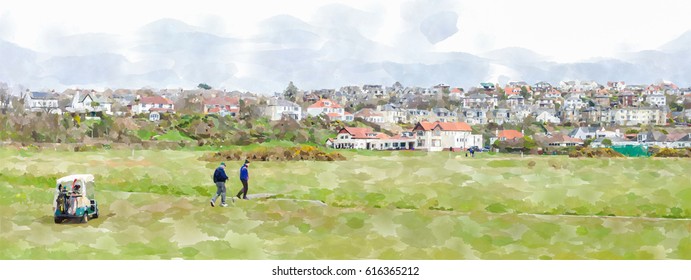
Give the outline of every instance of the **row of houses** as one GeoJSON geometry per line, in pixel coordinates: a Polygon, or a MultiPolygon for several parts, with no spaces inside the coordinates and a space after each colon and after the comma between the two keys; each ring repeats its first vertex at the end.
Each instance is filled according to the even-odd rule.
{"type": "Polygon", "coordinates": [[[337,137],[326,141],[328,147],[339,149],[357,149],[380,150],[413,150],[436,151],[458,151],[467,149],[474,146],[482,146],[483,140],[482,135],[473,134],[469,124],[461,122],[428,122],[424,121],[416,124],[411,131],[402,133],[393,137],[378,132],[374,132],[369,128],[344,127],[338,132],[337,137]]]}

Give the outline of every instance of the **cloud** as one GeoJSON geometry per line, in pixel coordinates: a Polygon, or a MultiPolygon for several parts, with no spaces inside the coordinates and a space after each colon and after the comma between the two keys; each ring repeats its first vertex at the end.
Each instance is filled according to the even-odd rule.
{"type": "Polygon", "coordinates": [[[456,25],[458,20],[458,15],[454,12],[447,11],[435,14],[427,17],[420,25],[420,30],[427,39],[431,44],[435,44],[457,33],[458,29],[456,25]]]}

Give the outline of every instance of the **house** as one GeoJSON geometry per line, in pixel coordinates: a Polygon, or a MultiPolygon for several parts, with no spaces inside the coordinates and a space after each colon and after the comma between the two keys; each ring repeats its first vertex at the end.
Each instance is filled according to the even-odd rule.
{"type": "Polygon", "coordinates": [[[314,104],[310,105],[307,109],[307,114],[310,116],[315,116],[324,115],[328,116],[331,120],[339,120],[346,121],[346,113],[342,106],[335,102],[329,99],[318,99],[314,104]]]}
{"type": "Polygon", "coordinates": [[[572,130],[568,135],[570,137],[579,139],[583,140],[588,139],[593,139],[609,137],[620,137],[622,136],[617,129],[615,132],[605,130],[604,126],[600,128],[594,127],[579,127],[572,130]]]}
{"type": "Polygon", "coordinates": [[[507,98],[507,105],[512,108],[517,106],[521,106],[525,105],[524,99],[523,96],[519,95],[512,95],[507,98]]]}
{"type": "Polygon", "coordinates": [[[533,90],[539,92],[546,92],[552,89],[552,85],[551,84],[547,82],[542,81],[537,83],[533,86],[533,90]]]}
{"type": "Polygon", "coordinates": [[[611,142],[611,146],[640,146],[641,144],[637,142],[628,140],[628,139],[620,137],[615,136],[611,137],[605,137],[597,138],[592,141],[589,147],[598,148],[606,147],[608,145],[604,145],[603,142],[605,139],[609,139],[611,142]]]}
{"type": "Polygon", "coordinates": [[[37,112],[41,111],[55,113],[59,113],[58,98],[54,93],[42,92],[31,92],[25,96],[25,104],[26,108],[33,112],[37,112]]]}
{"type": "Polygon", "coordinates": [[[483,82],[485,83],[480,83],[481,88],[487,91],[494,91],[495,89],[495,85],[493,83],[489,83],[483,82]]]}
{"type": "Polygon", "coordinates": [[[382,114],[385,123],[403,123],[407,122],[407,115],[406,111],[401,109],[398,105],[392,104],[381,105],[377,106],[377,112],[382,114]]]}
{"type": "Polygon", "coordinates": [[[581,109],[586,106],[586,103],[580,98],[582,97],[577,94],[568,94],[564,101],[564,108],[567,109],[581,109]]]}
{"type": "Polygon", "coordinates": [[[453,87],[455,88],[451,88],[450,91],[449,96],[450,100],[459,100],[464,96],[464,92],[462,88],[461,88],[453,87]]]}
{"type": "Polygon", "coordinates": [[[235,97],[220,96],[206,99],[202,102],[203,106],[203,114],[219,114],[224,116],[229,115],[234,117],[238,115],[240,110],[239,107],[239,98],[235,97]]]}
{"type": "Polygon", "coordinates": [[[155,111],[162,112],[175,113],[174,104],[171,100],[161,96],[150,96],[148,97],[141,97],[138,103],[135,100],[135,104],[132,107],[132,111],[136,114],[147,113],[155,111]]]}
{"type": "Polygon", "coordinates": [[[504,89],[504,93],[508,96],[515,95],[520,95],[521,91],[521,88],[519,87],[515,87],[506,85],[504,89]]]}
{"type": "Polygon", "coordinates": [[[383,98],[386,94],[384,87],[381,85],[363,85],[362,90],[366,95],[372,96],[376,98],[383,98]]]}
{"type": "Polygon", "coordinates": [[[626,87],[626,83],[623,81],[613,81],[615,82],[608,81],[607,84],[607,89],[612,90],[623,91],[626,87]]]}
{"type": "Polygon", "coordinates": [[[667,123],[666,113],[660,108],[624,108],[620,109],[614,110],[614,117],[613,121],[617,124],[623,126],[637,126],[643,124],[664,125],[668,124],[667,123]]]}
{"type": "Polygon", "coordinates": [[[637,95],[630,91],[626,91],[619,94],[618,99],[618,103],[621,108],[624,108],[633,106],[637,103],[638,99],[637,95]]]}
{"type": "Polygon", "coordinates": [[[299,122],[302,118],[302,111],[301,107],[297,104],[293,102],[283,99],[271,99],[268,104],[266,108],[266,114],[271,121],[276,121],[280,120],[285,117],[293,119],[299,122]]]}
{"type": "Polygon", "coordinates": [[[416,123],[424,121],[430,121],[435,118],[437,117],[431,113],[431,112],[427,110],[413,109],[407,109],[406,112],[406,118],[408,123],[416,123]]]}
{"type": "Polygon", "coordinates": [[[415,139],[410,132],[392,137],[382,133],[372,131],[371,128],[349,127],[344,127],[339,130],[335,139],[329,139],[326,141],[326,145],[331,148],[340,149],[356,149],[379,150],[388,150],[413,149],[415,143],[415,139]]]}
{"type": "Polygon", "coordinates": [[[101,95],[96,95],[95,91],[85,91],[83,92],[77,91],[73,97],[70,107],[66,108],[66,111],[75,113],[91,113],[92,117],[94,117],[96,113],[103,113],[109,115],[113,115],[112,108],[113,102],[101,95]]]}
{"type": "Polygon", "coordinates": [[[463,108],[493,108],[497,106],[498,100],[496,96],[490,96],[486,94],[481,93],[479,94],[473,94],[469,96],[461,98],[463,108]]]}
{"type": "Polygon", "coordinates": [[[455,112],[449,111],[448,109],[439,107],[440,108],[433,108],[431,112],[435,117],[436,115],[436,120],[438,120],[442,122],[450,122],[457,121],[457,113],[455,112]]]}
{"type": "Polygon", "coordinates": [[[496,140],[503,141],[521,139],[524,137],[523,131],[511,130],[496,130],[496,131],[493,137],[490,137],[490,144],[493,144],[496,140]]]}
{"type": "Polygon", "coordinates": [[[661,94],[652,94],[646,96],[645,100],[649,105],[659,107],[665,107],[666,105],[666,99],[665,95],[661,94]]]}
{"type": "Polygon", "coordinates": [[[566,135],[560,134],[553,134],[555,135],[544,137],[536,137],[536,142],[540,143],[544,147],[563,147],[582,146],[584,143],[584,141],[580,139],[570,137],[566,135]]]}
{"type": "Polygon", "coordinates": [[[604,108],[608,108],[611,107],[611,103],[610,96],[606,95],[598,94],[593,97],[593,101],[595,104],[596,105],[604,108]]]}
{"type": "Polygon", "coordinates": [[[488,109],[476,108],[473,108],[463,111],[462,116],[462,120],[472,125],[483,124],[487,124],[488,122],[488,109]]]}
{"type": "Polygon", "coordinates": [[[558,124],[562,122],[561,121],[560,118],[556,117],[554,111],[546,110],[541,110],[537,113],[536,120],[537,122],[548,123],[558,124]]]}
{"type": "Polygon", "coordinates": [[[670,148],[687,148],[691,147],[691,133],[671,133],[667,135],[667,140],[669,144],[667,146],[670,148]]]}
{"type": "Polygon", "coordinates": [[[509,109],[501,108],[499,108],[492,111],[491,121],[498,124],[502,124],[506,122],[510,122],[511,120],[511,113],[509,109]]]}
{"type": "Polygon", "coordinates": [[[482,135],[471,135],[472,129],[467,123],[461,122],[418,122],[412,130],[416,140],[415,149],[430,151],[440,151],[444,150],[457,151],[475,146],[482,146],[482,135]]]}
{"type": "Polygon", "coordinates": [[[384,122],[384,118],[383,114],[381,114],[370,108],[363,108],[355,113],[354,116],[356,118],[361,118],[365,120],[366,121],[374,123],[382,123],[384,122]]]}
{"type": "Polygon", "coordinates": [[[568,92],[574,91],[581,92],[586,91],[590,91],[595,90],[599,88],[599,84],[593,81],[581,81],[575,80],[577,81],[561,81],[560,84],[560,90],[565,91],[570,91],[568,92]]]}

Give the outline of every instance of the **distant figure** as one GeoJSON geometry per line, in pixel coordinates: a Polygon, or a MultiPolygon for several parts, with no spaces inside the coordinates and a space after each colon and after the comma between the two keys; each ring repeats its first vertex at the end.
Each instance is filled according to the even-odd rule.
{"type": "Polygon", "coordinates": [[[474,157],[475,150],[472,148],[470,149],[471,157],[474,157]]]}
{"type": "Polygon", "coordinates": [[[221,163],[219,167],[214,170],[213,180],[217,188],[217,192],[211,199],[210,203],[212,207],[215,207],[215,203],[218,196],[221,196],[222,207],[227,207],[226,200],[226,188],[225,183],[228,179],[228,178],[224,170],[225,168],[225,163],[221,163]]]}
{"type": "Polygon", "coordinates": [[[240,180],[243,186],[243,188],[238,192],[236,196],[240,199],[244,199],[247,200],[248,185],[249,175],[248,169],[250,162],[247,160],[245,160],[244,164],[240,169],[240,180]],[[242,193],[242,198],[241,196],[242,193]]]}

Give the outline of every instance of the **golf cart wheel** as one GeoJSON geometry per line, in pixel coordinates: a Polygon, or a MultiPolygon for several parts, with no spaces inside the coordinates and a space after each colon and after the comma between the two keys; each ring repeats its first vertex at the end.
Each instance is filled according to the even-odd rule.
{"type": "Polygon", "coordinates": [[[64,218],[54,217],[54,221],[57,225],[58,224],[62,223],[63,219],[64,218]]]}
{"type": "Polygon", "coordinates": [[[85,212],[81,219],[81,223],[87,223],[88,221],[88,214],[85,212]]]}
{"type": "Polygon", "coordinates": [[[98,218],[99,216],[99,214],[97,210],[92,216],[92,220],[94,218],[98,218]]]}

